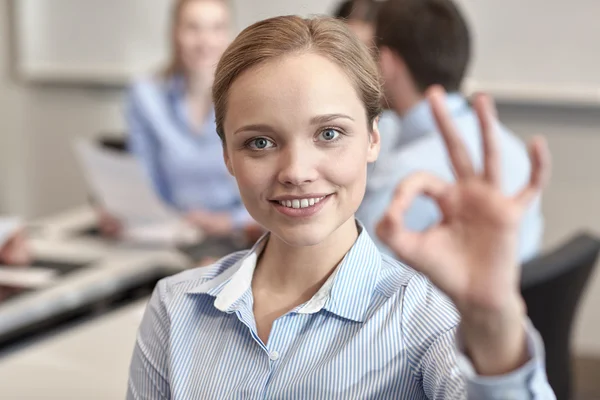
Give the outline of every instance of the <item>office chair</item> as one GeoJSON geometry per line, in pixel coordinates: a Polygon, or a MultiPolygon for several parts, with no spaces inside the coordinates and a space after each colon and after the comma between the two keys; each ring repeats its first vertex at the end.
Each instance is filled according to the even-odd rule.
{"type": "Polygon", "coordinates": [[[556,394],[558,400],[570,400],[572,384],[571,369],[571,342],[572,326],[579,302],[595,266],[600,249],[600,240],[588,233],[580,233],[553,251],[527,262],[522,268],[521,292],[526,304],[529,317],[541,335],[546,348],[546,365],[549,382],[556,394]]]}
{"type": "Polygon", "coordinates": [[[107,133],[102,133],[96,138],[96,142],[101,146],[107,149],[119,152],[128,152],[126,135],[122,133],[107,133]]]}

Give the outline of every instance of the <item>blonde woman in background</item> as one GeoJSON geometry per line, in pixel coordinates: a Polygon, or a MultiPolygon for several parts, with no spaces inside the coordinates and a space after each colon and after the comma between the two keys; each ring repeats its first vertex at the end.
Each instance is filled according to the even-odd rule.
{"type": "MultiPolygon", "coordinates": [[[[214,111],[211,98],[211,90],[215,68],[230,39],[232,24],[231,10],[226,0],[178,0],[174,3],[172,22],[172,58],[167,68],[158,75],[137,79],[128,92],[126,111],[130,151],[139,159],[147,171],[155,188],[164,201],[181,212],[189,222],[213,236],[230,236],[237,232],[253,228],[254,224],[241,201],[235,181],[227,171],[222,156],[222,146],[216,131],[214,111]]],[[[110,235],[118,234],[120,224],[105,213],[100,212],[103,231],[110,235]]]]}

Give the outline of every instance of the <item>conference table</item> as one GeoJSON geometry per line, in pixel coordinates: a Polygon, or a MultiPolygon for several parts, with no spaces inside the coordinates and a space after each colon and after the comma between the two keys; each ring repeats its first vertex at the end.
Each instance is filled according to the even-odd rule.
{"type": "Polygon", "coordinates": [[[88,206],[82,206],[56,215],[29,222],[26,226],[36,266],[58,269],[60,277],[49,286],[24,292],[0,304],[0,399],[107,399],[124,398],[129,364],[135,341],[135,335],[143,314],[143,310],[156,282],[162,278],[195,266],[198,260],[207,256],[217,257],[240,249],[240,243],[235,241],[206,239],[199,243],[184,246],[139,244],[106,239],[97,234],[97,222],[94,210],[88,206]]]}
{"type": "Polygon", "coordinates": [[[91,207],[84,206],[53,216],[30,222],[27,226],[36,265],[56,269],[60,272],[59,278],[51,285],[38,290],[27,291],[0,304],[0,358],[8,351],[13,351],[61,326],[83,318],[96,316],[144,296],[148,296],[159,279],[193,267],[200,257],[227,254],[238,246],[230,241],[207,239],[200,243],[183,247],[171,245],[152,245],[118,241],[104,238],[93,232],[97,222],[95,213],[91,207]]]}

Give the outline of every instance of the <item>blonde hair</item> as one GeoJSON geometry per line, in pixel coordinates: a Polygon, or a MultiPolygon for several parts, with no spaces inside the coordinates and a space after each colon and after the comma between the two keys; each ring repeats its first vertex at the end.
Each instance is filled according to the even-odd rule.
{"type": "Polygon", "coordinates": [[[368,48],[357,39],[342,22],[328,17],[302,18],[297,16],[281,16],[260,21],[250,26],[240,33],[227,49],[219,61],[213,86],[213,98],[216,120],[217,132],[224,143],[225,137],[223,125],[227,109],[228,93],[233,83],[244,71],[273,59],[287,55],[311,52],[325,57],[343,69],[350,79],[365,107],[370,130],[375,119],[381,112],[381,103],[382,93],[377,65],[368,48]]]}
{"type": "Polygon", "coordinates": [[[171,45],[170,48],[170,59],[166,66],[162,71],[163,77],[167,78],[175,75],[179,75],[185,72],[177,37],[177,30],[184,7],[189,3],[195,1],[214,1],[222,3],[230,12],[231,10],[230,5],[228,0],[175,0],[172,9],[170,24],[171,45]]]}

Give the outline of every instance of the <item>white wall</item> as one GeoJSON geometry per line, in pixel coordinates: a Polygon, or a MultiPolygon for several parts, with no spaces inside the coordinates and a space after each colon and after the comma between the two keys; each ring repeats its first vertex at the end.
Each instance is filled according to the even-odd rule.
{"type": "MultiPolygon", "coordinates": [[[[552,180],[544,196],[543,207],[546,220],[546,227],[544,244],[547,248],[555,245],[572,233],[580,229],[587,229],[600,235],[600,132],[600,108],[574,109],[526,106],[499,106],[499,112],[503,122],[512,128],[524,138],[540,134],[545,135],[548,140],[553,160],[553,173],[552,180]]],[[[579,313],[575,335],[575,349],[582,354],[600,356],[600,268],[598,264],[598,269],[590,282],[579,313]]]]}
{"type": "Polygon", "coordinates": [[[0,139],[0,214],[8,210],[24,211],[25,207],[25,190],[24,183],[26,172],[23,167],[25,164],[22,159],[24,150],[23,126],[24,104],[27,94],[25,90],[11,81],[9,76],[10,69],[7,63],[11,51],[8,39],[9,27],[7,23],[7,2],[3,0],[0,4],[0,139]]]}
{"type": "MultiPolygon", "coordinates": [[[[105,90],[94,88],[79,88],[26,86],[11,79],[8,73],[9,40],[6,31],[9,0],[0,0],[0,120],[0,212],[20,213],[26,216],[35,216],[56,212],[82,203],[85,198],[85,189],[70,147],[70,140],[76,137],[92,135],[101,131],[121,130],[123,125],[120,112],[121,92],[117,90],[105,90]]],[[[545,197],[544,206],[547,222],[545,244],[550,247],[580,227],[589,227],[600,233],[600,156],[600,109],[565,109],[542,107],[499,106],[499,110],[504,122],[525,138],[535,134],[545,134],[549,141],[554,161],[554,177],[545,197]]],[[[575,345],[577,352],[600,355],[600,275],[598,271],[591,282],[578,319],[575,345]]]]}
{"type": "Polygon", "coordinates": [[[13,43],[10,36],[9,13],[10,0],[0,0],[0,115],[0,213],[14,213],[30,217],[56,212],[81,203],[85,198],[85,189],[69,144],[73,138],[92,135],[104,131],[123,131],[123,126],[120,109],[121,90],[111,89],[71,87],[33,86],[15,80],[11,73],[11,47],[13,43]]]}

